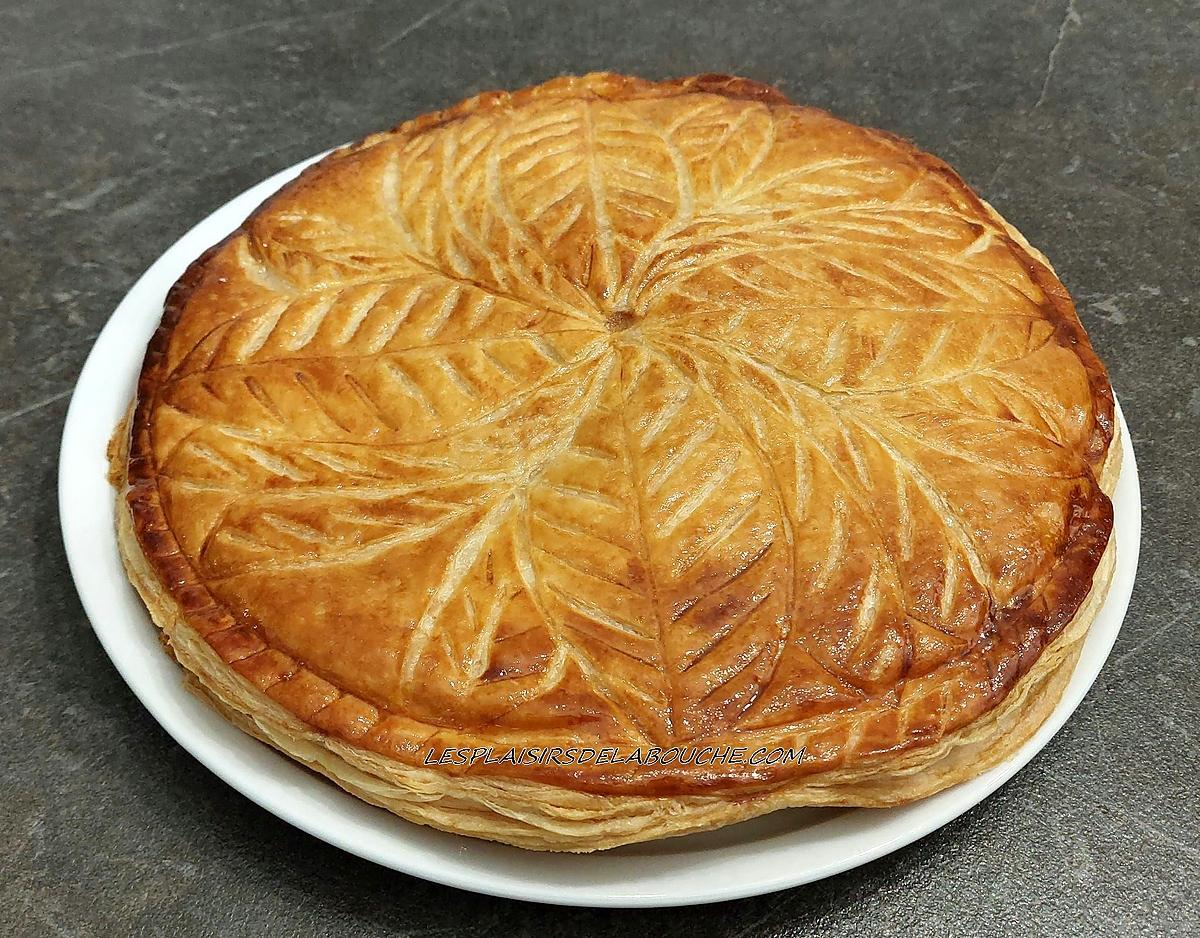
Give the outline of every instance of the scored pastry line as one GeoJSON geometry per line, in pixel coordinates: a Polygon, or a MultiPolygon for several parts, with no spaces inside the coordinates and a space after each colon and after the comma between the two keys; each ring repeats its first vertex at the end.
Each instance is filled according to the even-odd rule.
{"type": "MultiPolygon", "coordinates": [[[[923,388],[936,389],[939,385],[954,384],[971,377],[989,377],[1019,393],[1024,393],[1021,384],[999,369],[1022,362],[1051,343],[1055,334],[1051,331],[1039,345],[1013,356],[919,380],[907,380],[902,384],[879,388],[850,387],[835,389],[811,381],[755,354],[733,339],[724,343],[685,329],[672,328],[655,330],[656,335],[685,337],[692,343],[699,344],[726,358],[736,360],[775,379],[787,381],[802,392],[820,397],[840,411],[858,400],[884,397],[923,388]]],[[[860,380],[870,372],[882,366],[885,356],[896,343],[885,338],[885,344],[860,375],[860,380]]],[[[1054,431],[1056,424],[1043,414],[1043,418],[1052,431],[1051,435],[1041,434],[1056,443],[1062,442],[1054,431]]],[[[982,420],[997,420],[981,412],[974,416],[982,420]]],[[[1000,426],[1010,430],[1011,424],[1000,421],[1000,426]]]]}
{"type": "Polygon", "coordinates": [[[906,474],[943,522],[944,529],[953,534],[967,559],[974,577],[992,594],[997,584],[987,571],[968,523],[963,520],[951,504],[939,493],[923,471],[908,459],[877,431],[863,422],[858,422],[859,427],[889,454],[894,464],[906,474]]]}
{"type": "Polygon", "coordinates": [[[238,243],[237,253],[240,267],[250,280],[272,292],[291,297],[295,296],[297,292],[294,285],[286,278],[282,276],[262,258],[258,256],[250,249],[247,241],[243,240],[238,243]]]}
{"type": "MultiPolygon", "coordinates": [[[[678,250],[679,260],[671,261],[666,253],[658,265],[649,269],[646,276],[653,278],[637,288],[639,310],[648,308],[663,294],[700,273],[721,265],[723,275],[745,286],[786,298],[791,295],[747,282],[730,268],[728,262],[747,256],[770,263],[779,271],[815,286],[824,286],[826,282],[785,262],[779,255],[806,254],[852,278],[866,281],[885,293],[903,298],[909,295],[899,284],[866,270],[849,266],[836,256],[817,252],[817,248],[837,244],[858,248],[862,247],[860,242],[839,238],[820,231],[787,232],[787,241],[777,244],[749,238],[745,226],[739,226],[723,246],[718,239],[708,243],[716,246],[700,264],[693,263],[687,252],[695,250],[695,244],[685,244],[678,250]]],[[[1037,308],[1034,300],[998,276],[980,271],[943,253],[935,255],[905,249],[904,256],[909,264],[901,267],[893,258],[881,262],[888,270],[950,300],[956,296],[980,305],[968,312],[975,315],[1015,314],[1016,310],[997,309],[987,296],[976,291],[961,280],[950,280],[951,292],[935,279],[933,267],[921,272],[910,263],[920,255],[958,270],[982,275],[1004,291],[1016,295],[1018,309],[1037,308]]],[[[783,235],[777,224],[770,229],[771,234],[783,235]]]]}
{"type": "Polygon", "coordinates": [[[528,461],[519,471],[520,483],[495,500],[482,519],[458,545],[448,563],[447,570],[413,630],[404,657],[401,672],[402,678],[406,683],[413,679],[421,656],[438,619],[453,596],[482,553],[490,536],[496,532],[509,513],[526,499],[523,493],[539,474],[542,468],[569,446],[576,430],[588,414],[603,384],[605,373],[599,370],[591,379],[591,386],[573,418],[569,432],[563,433],[536,458],[528,461]]]}
{"type": "Polygon", "coordinates": [[[900,536],[900,560],[907,561],[911,559],[913,553],[912,546],[914,534],[914,523],[911,508],[908,497],[908,482],[901,467],[895,461],[891,463],[896,484],[900,536]]]}
{"type": "Polygon", "coordinates": [[[849,536],[848,519],[848,511],[845,500],[840,493],[833,497],[832,530],[829,540],[829,547],[819,566],[817,574],[812,583],[814,591],[821,593],[827,589],[845,554],[849,536]]]}
{"type": "Polygon", "coordinates": [[[1087,477],[1081,466],[1078,472],[1067,471],[1053,472],[1027,466],[1020,467],[983,456],[977,451],[970,451],[936,441],[928,436],[919,435],[899,421],[880,411],[864,411],[850,414],[846,417],[869,433],[871,423],[884,424],[895,433],[930,450],[951,456],[980,468],[1003,474],[1023,474],[1051,478],[1073,479],[1087,477]]]}
{"type": "Polygon", "coordinates": [[[292,355],[275,358],[258,358],[253,361],[235,361],[213,366],[202,371],[179,374],[163,381],[163,387],[168,388],[189,380],[200,380],[204,377],[228,371],[261,371],[284,365],[306,365],[333,362],[379,361],[401,356],[446,351],[485,349],[514,342],[527,342],[545,357],[557,363],[567,363],[560,353],[548,343],[547,336],[585,334],[601,335],[600,330],[587,328],[563,328],[537,332],[525,329],[474,338],[468,338],[401,346],[385,350],[381,348],[360,353],[299,355],[292,355]]]}
{"type": "MultiPolygon", "coordinates": [[[[698,704],[702,706],[708,702],[715,695],[745,673],[755,667],[763,656],[769,653],[771,646],[763,648],[750,659],[740,661],[725,673],[719,675],[720,681],[715,684],[699,699],[698,704]]],[[[753,705],[755,698],[751,697],[742,707],[742,711],[753,705]]],[[[773,656],[772,662],[779,660],[773,656]]],[[[741,713],[738,713],[735,718],[740,717],[741,713]]]]}
{"type": "MultiPolygon", "coordinates": [[[[744,190],[744,185],[760,168],[775,145],[777,132],[776,123],[766,105],[752,105],[745,108],[736,120],[727,127],[717,145],[718,150],[736,136],[744,125],[753,116],[766,115],[766,132],[756,148],[753,156],[737,174],[730,185],[720,186],[716,177],[718,165],[714,159],[710,167],[710,186],[713,191],[720,189],[725,190],[724,212],[737,203],[744,190]]],[[[817,169],[809,171],[821,171],[817,169]]]]}
{"type": "MultiPolygon", "coordinates": [[[[713,651],[728,637],[736,632],[738,628],[753,616],[774,592],[774,587],[769,587],[753,598],[748,606],[725,624],[702,646],[686,653],[680,661],[680,672],[684,674],[701,661],[713,651]]],[[[786,636],[782,636],[778,644],[781,648],[786,640],[786,636]]]]}
{"type": "MultiPolygon", "coordinates": [[[[1052,433],[1061,426],[1060,420],[1052,419],[1048,412],[1053,406],[1031,386],[1018,383],[1011,375],[996,371],[994,366],[986,369],[985,373],[999,383],[1007,387],[1028,400],[1033,406],[1052,433]]],[[[1056,437],[1056,442],[1062,442],[1056,437]]]]}
{"type": "MultiPolygon", "coordinates": [[[[672,451],[649,470],[646,477],[647,493],[653,496],[664,486],[674,472],[689,460],[705,444],[710,441],[717,432],[719,426],[714,422],[710,422],[698,431],[692,433],[684,443],[672,451]]],[[[642,449],[648,448],[658,434],[651,434],[652,426],[643,435],[641,442],[642,449]]],[[[681,404],[690,398],[693,386],[689,383],[686,394],[680,395],[681,404]]],[[[675,416],[678,410],[673,407],[671,417],[675,416]]]]}
{"type": "MultiPolygon", "coordinates": [[[[784,602],[786,611],[774,646],[775,650],[768,672],[762,679],[760,688],[767,686],[777,667],[791,633],[795,591],[794,536],[795,521],[788,513],[781,483],[773,463],[766,455],[760,437],[743,425],[736,418],[706,380],[693,378],[671,356],[663,356],[664,360],[693,387],[702,392],[721,417],[745,442],[758,464],[761,478],[768,483],[779,515],[791,570],[784,578],[785,595],[784,602]]],[[[692,598],[684,611],[689,610],[731,584],[733,580],[745,573],[748,567],[744,567],[704,596],[692,598]]],[[[755,563],[764,556],[773,545],[773,540],[753,558],[755,563]]],[[[705,551],[716,545],[711,541],[705,545],[705,551]]],[[[740,625],[749,619],[748,615],[738,623],[740,625]]],[[[659,349],[653,348],[657,354],[663,355],[659,349]]],[[[692,564],[699,560],[697,555],[692,564]]],[[[753,704],[752,699],[747,708],[753,704]]]]}
{"type": "Polygon", "coordinates": [[[661,141],[670,158],[674,171],[676,183],[676,211],[674,216],[640,251],[623,283],[616,293],[613,305],[620,310],[632,306],[631,294],[635,292],[635,285],[639,283],[644,270],[655,258],[666,241],[695,220],[696,202],[691,171],[684,156],[677,146],[673,145],[668,135],[661,134],[657,128],[643,119],[641,123],[661,141]]]}
{"type": "MultiPolygon", "coordinates": [[[[681,576],[685,574],[728,538],[752,516],[762,499],[762,493],[756,493],[742,506],[734,505],[727,514],[727,519],[714,529],[704,540],[700,548],[682,563],[677,565],[677,574],[681,576]]],[[[754,557],[755,562],[762,554],[758,554],[754,557]]],[[[704,597],[700,597],[696,602],[703,601],[704,597]]]]}
{"type": "MultiPolygon", "coordinates": [[[[587,179],[592,197],[592,206],[596,223],[595,244],[599,251],[604,279],[603,289],[606,293],[617,280],[619,267],[615,251],[615,237],[605,204],[605,195],[595,154],[596,148],[595,130],[592,109],[587,103],[581,103],[584,149],[587,159],[587,179]]],[[[588,285],[591,285],[591,275],[595,272],[594,267],[589,269],[588,285]]]]}
{"type": "MultiPolygon", "coordinates": [[[[300,441],[307,444],[327,444],[363,450],[382,449],[399,445],[416,446],[427,443],[447,442],[460,435],[494,425],[521,408],[540,392],[563,385],[571,373],[591,364],[604,355],[607,347],[605,340],[599,339],[580,349],[569,361],[554,355],[554,360],[564,362],[558,368],[541,376],[536,383],[521,389],[494,407],[474,415],[468,420],[424,438],[407,440],[402,444],[361,440],[319,440],[308,437],[283,439],[277,431],[260,434],[251,429],[231,425],[214,420],[193,431],[209,428],[238,439],[280,445],[300,441]]],[[[438,416],[436,405],[423,388],[392,355],[381,359],[388,373],[399,388],[419,403],[432,416],[438,416]]],[[[303,474],[298,474],[286,459],[265,455],[262,450],[254,449],[251,455],[261,465],[293,481],[309,481],[303,474]]],[[[377,409],[367,405],[367,411],[372,414],[377,409]]],[[[389,425],[380,414],[381,424],[389,425]]],[[[367,395],[358,392],[360,401],[367,395]]],[[[336,488],[338,483],[332,483],[330,489],[336,488]]]]}
{"type": "MultiPolygon", "coordinates": [[[[665,716],[668,733],[674,735],[675,716],[674,707],[676,684],[674,670],[667,665],[664,641],[664,619],[650,541],[646,529],[646,494],[634,480],[631,502],[634,513],[634,528],[640,553],[646,559],[646,563],[650,608],[654,623],[657,655],[661,673],[666,677],[667,709],[665,716]]],[[[633,444],[634,435],[629,424],[629,409],[626,405],[650,367],[649,348],[642,343],[637,343],[633,360],[639,367],[632,377],[626,373],[626,360],[622,359],[619,375],[620,387],[620,409],[618,417],[622,458],[627,478],[635,480],[643,476],[639,470],[640,462],[633,444]]],[[[674,417],[679,410],[669,406],[674,417]]],[[[647,733],[647,738],[654,738],[654,733],[647,733]]],[[[647,445],[643,436],[641,443],[643,447],[647,445]]]]}
{"type": "MultiPolygon", "coordinates": [[[[569,558],[539,545],[534,548],[538,553],[576,573],[613,585],[627,592],[637,595],[639,591],[613,574],[595,567],[589,562],[574,558],[569,558]]],[[[586,536],[599,540],[594,534],[576,529],[572,533],[582,533],[586,536]]],[[[608,542],[603,542],[625,553],[629,551],[608,542]]],[[[553,521],[544,521],[551,526],[556,526],[553,521]]],[[[538,520],[545,520],[539,517],[538,520]]]]}
{"type": "MultiPolygon", "coordinates": [[[[609,674],[602,678],[589,658],[570,638],[564,625],[547,607],[533,558],[531,522],[535,517],[543,523],[551,523],[531,509],[526,491],[519,522],[514,528],[512,537],[517,569],[526,593],[556,642],[557,647],[565,650],[566,660],[574,663],[589,686],[607,705],[610,713],[626,733],[628,738],[639,743],[648,743],[653,739],[620,704],[615,695],[614,687],[647,703],[658,703],[643,690],[625,680],[618,674],[609,674]]],[[[592,637],[616,653],[628,656],[628,651],[592,637]]],[[[618,547],[590,532],[580,532],[612,546],[618,547]]]]}
{"type": "MultiPolygon", "coordinates": [[[[342,378],[363,404],[369,413],[373,417],[389,431],[396,432],[400,428],[384,412],[379,404],[355,376],[348,372],[344,372],[342,378]]],[[[280,423],[286,423],[282,419],[280,423]]],[[[337,468],[335,465],[329,468],[337,468]]],[[[309,458],[313,458],[310,454],[309,458]]]]}
{"type": "MultiPolygon", "coordinates": [[[[887,559],[891,578],[898,584],[901,594],[906,594],[903,576],[899,566],[888,548],[885,534],[871,509],[868,481],[860,476],[858,485],[852,487],[841,472],[838,462],[813,433],[803,435],[809,445],[820,454],[833,474],[841,482],[844,492],[853,498],[876,532],[883,557],[887,559]]],[[[833,532],[829,541],[829,547],[813,585],[818,592],[825,590],[845,553],[848,535],[846,503],[839,493],[834,498],[833,532]]],[[[796,406],[795,398],[785,393],[772,376],[767,376],[780,390],[788,404],[787,414],[802,427],[805,422],[796,406]]],[[[791,518],[782,499],[782,489],[776,486],[787,531],[793,530],[800,522],[798,502],[796,518],[791,518]]],[[[835,678],[844,681],[848,679],[846,675],[830,669],[828,664],[814,655],[814,659],[835,678]]],[[[849,430],[837,411],[829,408],[844,433],[849,430]]],[[[764,403],[778,411],[778,404],[763,397],[764,403]]],[[[821,401],[821,395],[813,395],[813,399],[821,401]]],[[[799,439],[795,445],[799,450],[799,439]]],[[[790,599],[788,609],[792,608],[790,599]]]]}
{"type": "Polygon", "coordinates": [[[957,593],[959,573],[959,566],[953,552],[945,551],[942,556],[946,572],[939,604],[939,611],[944,621],[950,621],[953,612],[954,600],[957,593]]]}
{"type": "MultiPolygon", "coordinates": [[[[365,562],[381,555],[400,544],[420,543],[433,534],[445,529],[467,514],[467,508],[447,512],[439,522],[425,525],[413,525],[401,528],[394,533],[357,547],[341,549],[335,560],[339,563],[365,562]]],[[[213,575],[209,577],[211,582],[217,583],[243,576],[257,574],[277,574],[283,572],[326,567],[331,562],[327,555],[287,561],[272,560],[259,564],[244,564],[233,572],[225,575],[213,575]]],[[[269,550],[274,548],[260,542],[262,547],[269,550]]],[[[222,529],[219,534],[224,535],[227,529],[222,529]]]]}
{"type": "MultiPolygon", "coordinates": [[[[507,228],[518,240],[524,248],[536,254],[544,269],[554,271],[556,266],[551,261],[541,243],[531,236],[512,209],[500,181],[500,165],[505,155],[504,146],[511,144],[512,127],[505,127],[501,133],[500,145],[495,147],[487,162],[486,169],[487,190],[490,202],[507,228]]],[[[560,239],[575,223],[583,212],[583,206],[580,202],[553,233],[549,241],[549,248],[556,247],[560,239]]],[[[561,277],[567,284],[580,306],[586,309],[594,308],[591,298],[581,287],[566,278],[561,277]]],[[[553,202],[534,214],[534,218],[539,218],[551,207],[553,202]]],[[[539,160],[545,158],[545,153],[538,153],[539,160]]]]}
{"type": "MultiPolygon", "coordinates": [[[[495,274],[505,271],[513,272],[521,286],[529,290],[533,299],[519,296],[500,287],[484,284],[459,272],[449,273],[440,268],[428,249],[419,244],[400,211],[394,209],[398,202],[392,191],[398,183],[397,157],[392,157],[384,174],[383,193],[386,205],[393,207],[390,216],[402,238],[404,252],[398,256],[406,259],[435,276],[440,276],[466,287],[474,288],[533,310],[544,308],[583,322],[595,322],[595,318],[580,310],[579,306],[567,303],[529,276],[518,259],[510,255],[501,264],[501,259],[489,249],[483,249],[485,259],[495,274]]],[[[529,242],[527,236],[523,238],[519,229],[510,227],[510,232],[525,245],[529,242]]],[[[427,235],[426,245],[433,244],[433,235],[427,235]]],[[[429,213],[430,225],[434,214],[429,213]]]]}

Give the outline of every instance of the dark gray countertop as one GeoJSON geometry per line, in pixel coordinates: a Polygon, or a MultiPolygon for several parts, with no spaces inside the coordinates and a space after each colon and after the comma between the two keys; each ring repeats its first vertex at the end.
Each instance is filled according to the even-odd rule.
{"type": "Polygon", "coordinates": [[[1200,9],[1193,3],[1128,3],[1123,0],[897,4],[884,0],[831,3],[537,2],[219,2],[11,0],[0,5],[0,524],[0,682],[7,720],[0,775],[0,932],[23,935],[504,933],[865,934],[1073,934],[1083,935],[1200,934],[1200,831],[1196,779],[1200,765],[1197,672],[1200,344],[1200,9]],[[640,913],[556,910],[460,893],[377,868],[299,833],[228,790],[166,736],[128,691],[94,639],[70,581],[57,529],[56,450],[69,392],[94,337],[135,277],[190,225],[255,181],[312,153],[486,88],[522,86],[557,74],[606,68],[654,77],[725,70],[776,83],[794,98],[909,137],[950,162],[1051,258],[1073,294],[1125,408],[1142,472],[1146,528],[1138,586],[1114,655],[1078,714],[1032,764],[986,802],[923,841],[851,873],[781,894],[698,909],[640,913]]]}

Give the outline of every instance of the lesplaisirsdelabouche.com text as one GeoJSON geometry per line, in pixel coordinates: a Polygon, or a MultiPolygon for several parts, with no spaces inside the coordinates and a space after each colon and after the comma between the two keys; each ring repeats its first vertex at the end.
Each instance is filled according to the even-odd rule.
{"type": "Polygon", "coordinates": [[[422,763],[427,766],[511,765],[515,766],[544,765],[566,766],[591,764],[600,765],[706,766],[731,765],[769,766],[803,761],[805,748],[706,746],[702,747],[640,747],[624,749],[613,747],[476,747],[432,749],[426,753],[422,763]]]}

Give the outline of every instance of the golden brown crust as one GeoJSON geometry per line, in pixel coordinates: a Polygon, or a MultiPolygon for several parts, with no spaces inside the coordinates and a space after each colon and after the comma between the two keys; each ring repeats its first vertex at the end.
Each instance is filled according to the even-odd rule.
{"type": "MultiPolygon", "coordinates": [[[[1064,289],[1046,263],[942,162],[878,131],[850,127],[819,111],[791,106],[773,89],[746,80],[712,75],[658,84],[604,74],[555,81],[514,93],[486,94],[332,154],[268,201],[226,242],[192,265],[170,294],[161,324],[149,346],[130,428],[127,564],[136,548],[154,575],[134,578],[162,627],[201,637],[253,697],[278,706],[301,722],[259,731],[280,746],[278,735],[303,726],[337,758],[354,757],[373,761],[374,770],[429,773],[420,767],[430,748],[579,744],[628,746],[648,742],[807,747],[800,764],[696,766],[476,766],[441,769],[438,778],[453,786],[533,784],[591,795],[716,797],[760,814],[765,803],[893,803],[877,790],[882,779],[899,794],[923,790],[921,784],[899,785],[889,771],[1006,714],[1032,733],[1071,668],[1067,642],[1055,640],[1077,623],[1111,532],[1111,506],[1097,479],[1113,438],[1113,401],[1108,383],[1064,289]],[[363,303],[370,276],[414,277],[417,264],[382,254],[360,229],[358,248],[337,227],[357,223],[374,226],[381,217],[372,203],[353,203],[353,193],[369,186],[390,186],[392,196],[423,184],[415,180],[434,158],[419,152],[398,176],[401,158],[434,134],[447,178],[456,153],[470,151],[472,133],[486,136],[491,126],[544,122],[578,101],[629,103],[640,121],[709,133],[703,120],[726,121],[718,150],[733,133],[749,138],[762,126],[759,152],[717,160],[678,144],[661,165],[645,163],[664,180],[685,164],[693,191],[680,189],[674,214],[682,216],[684,195],[699,203],[704,186],[724,185],[739,174],[774,188],[763,208],[753,208],[762,223],[730,222],[728,210],[676,225],[676,256],[687,257],[683,288],[656,281],[654,252],[640,267],[621,252],[657,208],[650,193],[617,221],[588,219],[591,253],[551,255],[556,246],[525,233],[503,263],[524,264],[537,252],[544,266],[508,277],[517,295],[496,285],[506,278],[479,258],[496,249],[479,218],[439,221],[441,206],[395,210],[403,227],[423,212],[423,224],[453,245],[428,255],[454,274],[457,316],[461,295],[485,290],[496,317],[522,314],[522,290],[566,312],[541,312],[520,333],[560,334],[547,324],[550,316],[569,316],[571,303],[594,303],[615,337],[595,361],[613,359],[613,387],[637,386],[647,425],[672,433],[665,399],[678,383],[713,398],[709,425],[681,429],[671,455],[707,432],[719,442],[723,429],[709,426],[751,426],[738,446],[726,440],[723,452],[733,460],[723,488],[708,493],[715,507],[701,534],[722,531],[722,518],[745,507],[747,524],[729,537],[742,552],[693,562],[700,572],[681,586],[670,624],[691,622],[691,636],[707,630],[725,640],[723,621],[742,615],[749,637],[724,665],[727,672],[759,649],[740,688],[719,669],[694,667],[688,648],[664,626],[658,639],[657,673],[671,672],[661,696],[640,700],[637,683],[651,680],[641,663],[622,674],[614,661],[639,660],[639,625],[615,659],[580,630],[579,615],[620,632],[611,591],[580,603],[576,587],[569,625],[561,601],[536,597],[528,578],[549,584],[547,597],[579,585],[562,573],[556,579],[526,557],[509,558],[498,545],[494,564],[532,598],[507,598],[528,617],[550,615],[560,627],[553,633],[516,622],[493,623],[511,653],[490,661],[494,673],[475,670],[452,629],[441,633],[472,688],[457,696],[433,650],[409,653],[421,631],[438,628],[437,615],[413,616],[403,634],[353,630],[351,644],[372,636],[397,643],[400,678],[361,680],[352,693],[339,669],[360,667],[372,658],[314,644],[316,628],[288,622],[288,604],[186,526],[221,524],[217,471],[200,469],[231,462],[199,436],[204,446],[188,465],[181,444],[214,426],[228,429],[223,439],[258,432],[257,455],[239,457],[275,467],[260,491],[279,491],[302,474],[295,462],[281,467],[272,433],[293,417],[263,383],[285,375],[324,410],[329,437],[315,456],[327,470],[347,473],[349,441],[397,441],[420,421],[408,411],[407,422],[377,410],[378,423],[367,437],[336,397],[352,385],[364,401],[375,402],[363,381],[333,388],[297,352],[305,343],[329,342],[321,315],[312,312],[334,290],[325,309],[363,303]],[[797,274],[794,246],[803,242],[839,187],[861,188],[866,207],[820,245],[830,256],[797,274]],[[775,450],[798,432],[809,435],[807,453],[787,458],[823,481],[804,513],[788,492],[801,485],[800,473],[780,481],[785,462],[775,450]],[[662,320],[691,328],[687,347],[660,343],[651,356],[631,349],[642,340],[621,338],[629,324],[662,320]],[[784,332],[805,302],[816,336],[844,293],[845,320],[805,359],[809,333],[784,332]],[[1038,706],[1004,709],[1054,643],[1056,665],[1036,679],[1038,706]],[[991,475],[1004,475],[1004,487],[967,465],[961,446],[971,432],[991,475]],[[771,215],[789,200],[805,201],[804,224],[771,215]],[[905,543],[889,541],[879,520],[918,529],[905,543]],[[836,394],[860,408],[832,431],[836,394]],[[934,259],[927,265],[905,265],[895,240],[934,259]],[[729,310],[752,310],[755,332],[729,324],[729,310]],[[932,304],[925,316],[935,324],[915,325],[905,303],[932,304]],[[507,699],[486,696],[515,673],[517,689],[507,699]],[[765,306],[764,297],[789,295],[787,314],[765,306]],[[275,357],[258,366],[246,349],[267,347],[275,357]],[[247,310],[252,325],[228,325],[230,311],[247,310]],[[739,394],[762,411],[756,418],[739,411],[739,394]],[[887,471],[897,495],[876,494],[887,471]],[[845,542],[867,554],[864,566],[845,552],[845,542]],[[748,560],[764,580],[739,579],[748,560]],[[768,379],[797,383],[789,398],[768,379]],[[610,678],[603,694],[595,673],[599,662],[610,678]],[[806,622],[799,611],[802,596],[818,621],[806,622]],[[824,174],[801,186],[791,177],[804,172],[824,174]],[[881,280],[872,264],[882,257],[891,272],[881,280]],[[838,534],[842,560],[827,570],[838,534]],[[853,500],[870,496],[875,520],[853,500]],[[705,590],[728,589],[704,608],[705,590]],[[273,330],[286,319],[292,334],[278,338],[273,330]],[[830,802],[811,800],[826,781],[830,802]],[[769,266],[778,251],[794,267],[769,266]],[[782,414],[795,420],[789,433],[779,429],[782,414]],[[937,376],[919,375],[906,355],[937,376]],[[301,659],[294,644],[325,662],[301,659]],[[777,223],[787,236],[758,232],[777,223]],[[766,432],[754,437],[754,420],[767,422],[766,432]],[[696,675],[696,686],[681,687],[682,675],[696,675]],[[751,502],[775,500],[773,514],[751,502]],[[817,150],[797,162],[808,139],[817,150]],[[233,373],[241,390],[220,382],[233,373]],[[1004,459],[1021,472],[1005,476],[1004,459]],[[651,279],[634,285],[631,270],[651,279]],[[907,355],[885,353],[889,341],[907,355]],[[176,509],[164,506],[164,484],[176,509]]],[[[540,400],[526,392],[505,432],[541,445],[537,421],[578,401],[566,394],[540,400]]],[[[296,512],[276,519],[274,563],[323,560],[320,547],[296,548],[306,535],[296,512]]],[[[656,594],[676,567],[631,559],[619,586],[656,594]]],[[[518,174],[547,188],[557,177],[533,156],[566,145],[543,140],[530,153],[517,152],[518,174]]],[[[677,522],[684,493],[703,488],[712,467],[689,467],[661,528],[677,522]]],[[[426,521],[411,505],[389,508],[393,516],[360,515],[349,539],[361,546],[366,524],[392,523],[403,507],[405,525],[426,521]]],[[[461,601],[458,616],[481,615],[466,579],[443,589],[441,610],[461,601]]],[[[352,598],[331,593],[332,614],[362,622],[371,618],[352,598]]],[[[638,418],[629,399],[615,411],[601,387],[585,406],[638,418]]],[[[460,554],[453,543],[427,542],[422,549],[450,566],[460,554]]],[[[457,543],[493,544],[488,526],[477,522],[457,543]]],[[[476,174],[481,186],[499,186],[500,158],[476,174]]],[[[491,546],[485,564],[466,572],[491,587],[494,573],[491,546]]],[[[355,464],[357,479],[379,477],[381,467],[367,459],[355,464]]],[[[659,266],[670,266],[662,226],[646,238],[662,249],[659,266]]],[[[636,185],[596,169],[595,186],[636,185]]],[[[379,569],[337,576],[360,587],[379,569]]],[[[437,597],[438,577],[432,571],[418,587],[437,597]]],[[[466,436],[473,447],[495,451],[495,440],[466,436]]],[[[226,530],[244,542],[255,521],[226,530]]],[[[695,807],[698,816],[726,818],[729,811],[695,807]]],[[[579,208],[574,221],[565,215],[569,235],[591,209],[579,208]]],[[[334,536],[319,524],[307,532],[310,540],[334,536]]],[[[628,126],[612,128],[612,140],[632,138],[628,126]]],[[[424,299],[412,300],[411,317],[422,315],[424,299]]],[[[571,429],[577,447],[585,418],[571,429]]],[[[513,843],[526,835],[500,832],[513,843]]]]}

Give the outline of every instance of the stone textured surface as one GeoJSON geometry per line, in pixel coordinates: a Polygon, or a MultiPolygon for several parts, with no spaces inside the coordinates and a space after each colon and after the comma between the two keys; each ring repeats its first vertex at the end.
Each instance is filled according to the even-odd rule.
{"type": "Polygon", "coordinates": [[[417,2],[201,3],[13,1],[0,4],[0,519],[0,679],[8,716],[0,800],[0,934],[236,934],[627,933],[631,930],[703,935],[907,934],[918,920],[928,934],[1200,935],[1196,619],[1200,586],[1196,439],[1200,432],[1200,147],[1200,9],[1193,3],[1097,0],[897,4],[889,1],[704,3],[417,2]],[[95,641],[72,588],[58,535],[55,482],[58,435],[72,383],[100,326],[137,275],[187,227],[251,183],[309,154],[486,88],[520,86],[560,73],[605,68],[656,77],[725,70],[776,83],[793,97],[907,136],[946,159],[1049,255],[1074,296],[1126,410],[1142,470],[1146,528],[1138,587],[1112,659],[1081,709],[1039,758],[992,798],[925,840],[856,871],[786,893],[699,909],[641,913],[558,910],[468,895],[372,867],[295,831],[230,791],[169,740],[127,690],[95,641]]]}

